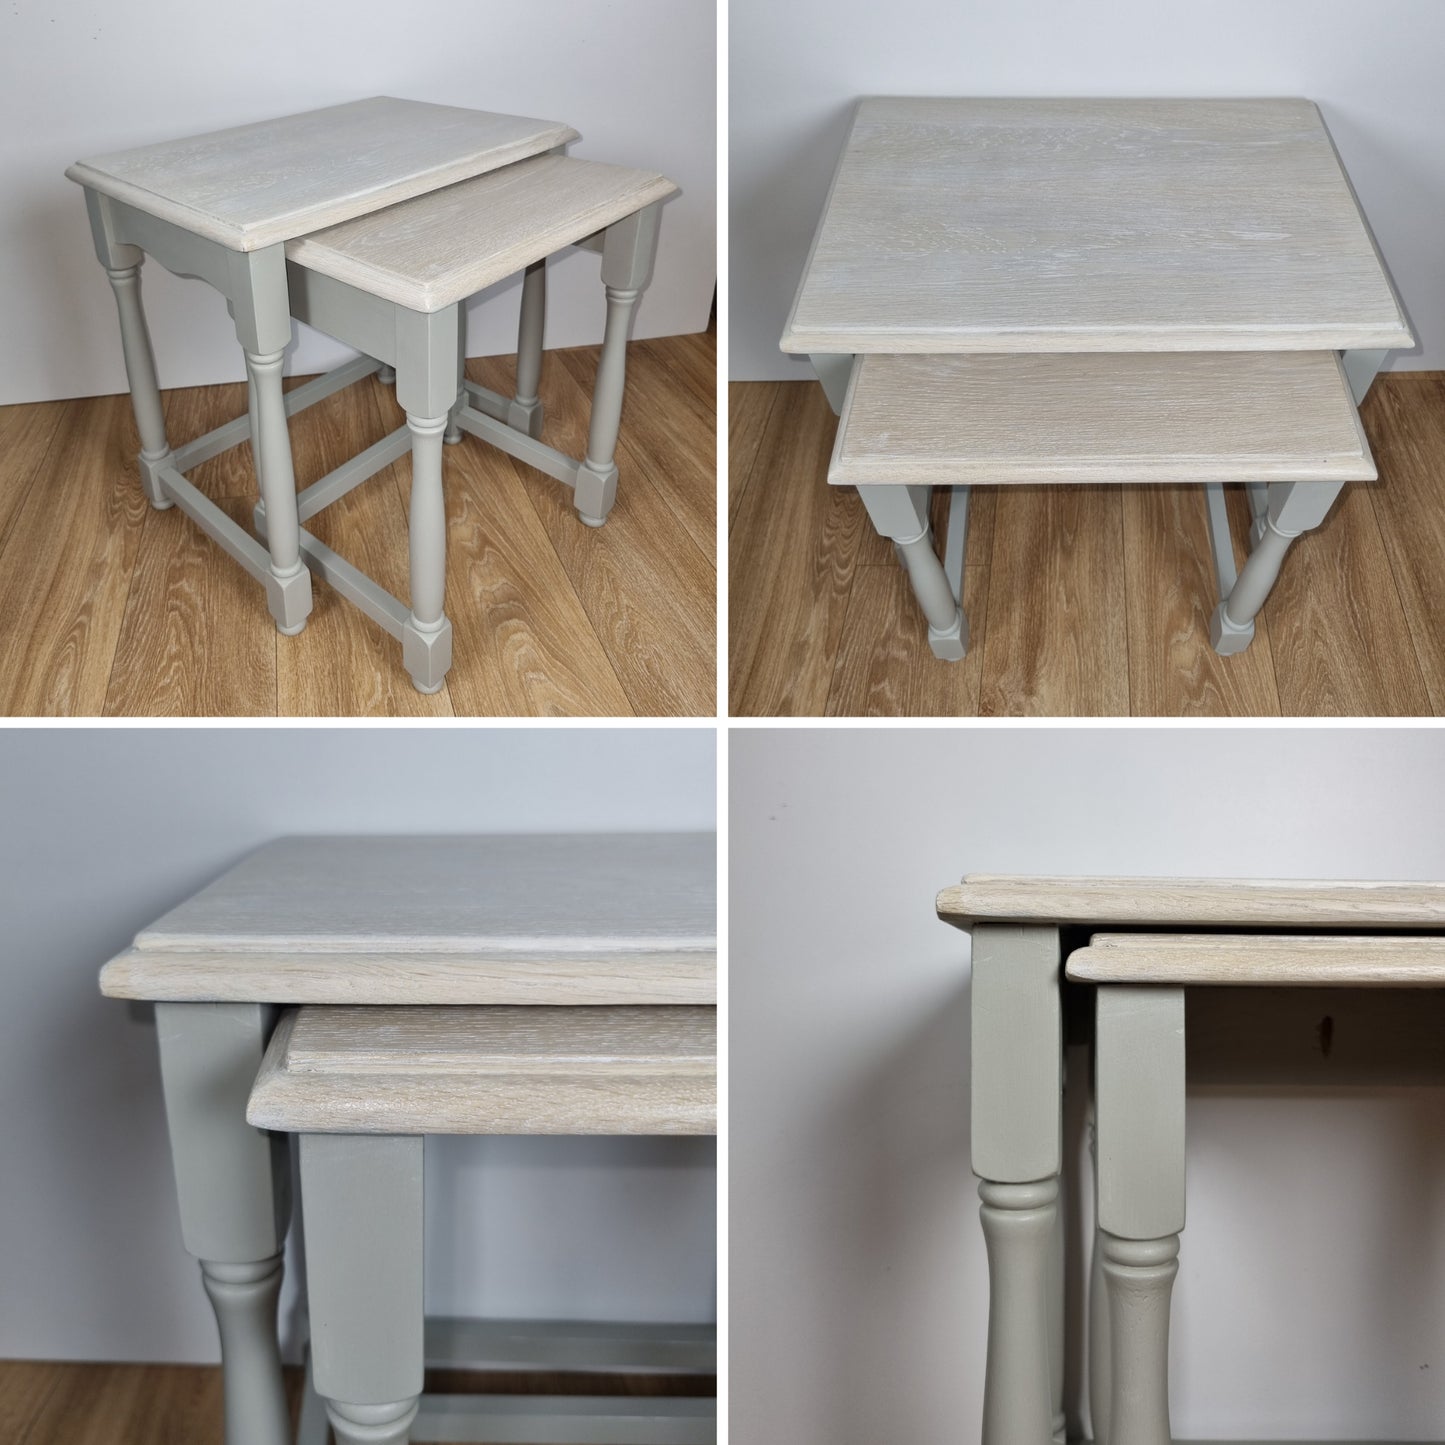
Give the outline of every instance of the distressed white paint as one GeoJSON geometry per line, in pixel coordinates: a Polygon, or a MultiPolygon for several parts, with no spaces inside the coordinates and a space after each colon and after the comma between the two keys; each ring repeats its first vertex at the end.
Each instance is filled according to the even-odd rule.
{"type": "MultiPolygon", "coordinates": [[[[565,122],[582,133],[571,155],[658,171],[676,181],[683,193],[669,203],[652,284],[637,311],[636,337],[698,332],[706,325],[715,278],[716,71],[715,14],[710,4],[627,0],[605,6],[553,0],[479,13],[470,0],[417,0],[399,25],[395,10],[372,0],[321,0],[299,7],[284,0],[255,0],[243,14],[222,7],[147,5],[120,13],[81,0],[68,6],[7,5],[0,13],[0,188],[0,308],[7,344],[0,351],[0,403],[119,392],[126,387],[111,301],[91,245],[80,193],[62,174],[75,159],[379,95],[565,122]]],[[[152,264],[145,269],[145,296],[162,387],[243,380],[235,332],[222,301],[201,283],[176,279],[152,264]]],[[[549,272],[548,347],[600,343],[605,315],[594,257],[569,254],[549,272]]],[[[516,348],[518,279],[499,284],[472,306],[469,350],[475,355],[512,353],[516,348]]],[[[346,349],[303,327],[286,360],[288,374],[315,372],[346,358],[346,349]]]]}
{"type": "Polygon", "coordinates": [[[833,484],[1184,483],[1301,480],[1373,480],[1377,469],[1335,353],[1302,351],[951,356],[861,355],[854,366],[828,475],[833,484]]]}
{"type": "Polygon", "coordinates": [[[676,186],[656,173],[550,155],[538,157],[296,239],[287,245],[287,259],[418,311],[430,312],[467,298],[656,201],[676,194],[676,186]]]}
{"type": "Polygon", "coordinates": [[[1424,349],[1391,358],[1391,367],[1445,366],[1445,282],[1436,239],[1445,187],[1445,92],[1439,84],[1439,56],[1445,49],[1445,12],[1432,0],[1381,0],[1365,13],[1354,0],[1226,0],[1162,7],[1150,0],[1118,0],[1105,7],[1039,0],[1010,5],[957,5],[945,0],[900,0],[887,8],[885,36],[876,7],[861,0],[798,0],[782,8],[761,0],[737,0],[730,10],[730,366],[735,379],[808,378],[806,362],[781,355],[777,346],[858,96],[1246,97],[1307,96],[1318,102],[1424,349]]]}

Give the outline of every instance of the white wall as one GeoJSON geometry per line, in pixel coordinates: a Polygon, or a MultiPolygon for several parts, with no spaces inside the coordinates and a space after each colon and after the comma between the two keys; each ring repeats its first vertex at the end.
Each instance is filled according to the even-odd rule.
{"type": "MultiPolygon", "coordinates": [[[[216,1332],[194,1262],[183,1252],[169,1164],[152,1017],[98,993],[96,970],[143,926],[263,842],[286,833],[697,830],[715,826],[715,746],[713,730],[186,729],[0,730],[0,1280],[0,1357],[214,1361],[216,1332]]],[[[428,1305],[435,1313],[707,1321],[714,1311],[715,1155],[711,1139],[442,1139],[428,1150],[428,1305]]],[[[282,1301],[289,1319],[294,1273],[282,1301]]]]}
{"type": "MultiPolygon", "coordinates": [[[[654,278],[638,309],[635,336],[697,332],[706,325],[715,275],[715,10],[710,0],[529,0],[525,5],[478,4],[468,0],[306,0],[255,0],[229,5],[180,0],[26,0],[0,12],[0,403],[123,391],[125,382],[111,290],[94,256],[81,191],[61,174],[77,158],[380,94],[562,120],[582,133],[571,154],[660,170],[683,189],[665,208],[654,278]]],[[[243,379],[242,357],[222,299],[202,282],[178,280],[152,261],[142,279],[163,387],[243,379]]],[[[567,347],[600,341],[605,311],[595,257],[573,252],[552,266],[547,344],[567,347]]],[[[472,308],[471,355],[513,352],[519,282],[495,286],[472,308]]],[[[286,364],[292,374],[316,371],[352,353],[308,331],[286,364]]]]}
{"type": "Polygon", "coordinates": [[[851,101],[861,94],[1135,96],[1305,95],[1319,102],[1424,348],[1393,358],[1397,367],[1445,368],[1445,270],[1438,241],[1445,228],[1445,7],[1433,0],[1215,0],[1196,4],[1127,0],[1082,4],[1072,0],[1012,0],[1004,5],[950,0],[803,0],[732,0],[730,11],[730,369],[733,379],[803,378],[807,363],[784,357],[776,347],[845,133],[851,101]]]}
{"type": "MultiPolygon", "coordinates": [[[[734,730],[730,742],[730,1277],[732,1445],[876,1445],[880,1442],[977,1442],[988,1284],[969,1149],[968,937],[934,918],[934,892],[969,871],[1445,879],[1445,731],[1385,730],[952,729],[734,730]]],[[[1178,1438],[1437,1438],[1445,1406],[1445,1244],[1439,1195],[1445,1167],[1445,1119],[1438,1090],[1281,1097],[1246,1089],[1189,1098],[1189,1201],[1174,1308],[1173,1423],[1178,1438]]]]}

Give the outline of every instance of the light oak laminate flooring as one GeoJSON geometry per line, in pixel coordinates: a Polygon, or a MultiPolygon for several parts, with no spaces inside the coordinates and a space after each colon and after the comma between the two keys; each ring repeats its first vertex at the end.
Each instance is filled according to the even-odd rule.
{"type": "MultiPolygon", "coordinates": [[[[1246,653],[1222,659],[1208,645],[1208,620],[1216,601],[1201,489],[1194,486],[980,487],[972,495],[965,588],[971,647],[961,663],[938,663],[891,546],[875,535],[854,490],[825,483],[836,422],[815,382],[733,383],[730,387],[730,704],[733,715],[1176,716],[1430,716],[1445,709],[1445,373],[1408,372],[1380,377],[1361,412],[1380,472],[1376,483],[1350,483],[1324,526],[1296,542],[1246,653]]],[[[1246,553],[1247,506],[1241,488],[1228,489],[1237,557],[1246,553]]],[[[935,499],[936,531],[943,515],[941,492],[935,499]]]]}
{"type": "MultiPolygon", "coordinates": [[[[567,489],[472,437],[445,451],[448,539],[447,611],[454,628],[454,662],[442,692],[428,698],[412,688],[397,643],[318,580],[308,626],[296,638],[277,635],[258,587],[176,508],[156,512],[143,499],[136,473],[137,442],[128,396],[0,407],[0,713],[32,716],[409,716],[714,715],[716,635],[714,335],[634,342],[619,449],[619,499],[605,527],[593,531],[577,522],[567,489]]],[[[310,521],[315,534],[397,596],[407,596],[407,512],[411,462],[403,457],[310,521]]],[[[390,389],[371,377],[291,419],[298,488],[326,473],[405,420],[390,389]]],[[[546,441],[574,455],[583,455],[597,347],[548,353],[543,367],[546,441]]],[[[164,396],[169,436],[176,446],[246,411],[245,386],[237,384],[168,391],[164,396]]],[[[193,482],[247,527],[256,495],[248,446],[241,444],[191,472],[193,482]]],[[[512,357],[470,361],[472,378],[509,393],[512,357]]]]}
{"type": "MultiPolygon", "coordinates": [[[[221,1373],[217,1366],[157,1365],[0,1360],[0,1439],[11,1445],[224,1445],[221,1373]]],[[[430,1371],[426,1388],[446,1392],[660,1396],[711,1393],[712,1384],[697,1377],[646,1375],[543,1374],[536,1372],[468,1372],[430,1371]]],[[[302,1391],[302,1372],[290,1367],[285,1372],[294,1425],[302,1391]]]]}

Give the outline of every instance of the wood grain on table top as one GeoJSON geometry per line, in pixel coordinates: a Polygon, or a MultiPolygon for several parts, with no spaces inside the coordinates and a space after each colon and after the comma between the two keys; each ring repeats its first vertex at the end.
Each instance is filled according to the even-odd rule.
{"type": "Polygon", "coordinates": [[[257,1126],[292,1131],[434,1133],[710,1133],[716,1128],[716,1013],[713,1007],[303,1008],[283,1019],[270,1042],[246,1115],[257,1126]]]}
{"type": "Polygon", "coordinates": [[[102,970],[102,991],[112,996],[177,1000],[351,1003],[705,1004],[715,999],[715,837],[711,834],[582,835],[290,838],[268,844],[137,935],[134,945],[102,970]]]}
{"type": "Polygon", "coordinates": [[[1004,484],[1102,482],[1182,483],[1303,480],[1374,480],[1376,469],[1339,361],[1332,351],[955,355],[862,355],[855,361],[828,474],[831,484],[1004,484]]]}
{"type": "Polygon", "coordinates": [[[1340,935],[1318,937],[1293,934],[1094,934],[1088,946],[1068,956],[1066,976],[1082,982],[1177,985],[1252,986],[1445,987],[1445,937],[1340,935]]]}
{"type": "Polygon", "coordinates": [[[418,311],[433,312],[461,300],[677,191],[674,184],[657,173],[554,155],[536,156],[287,242],[287,259],[418,311]]]}
{"type": "Polygon", "coordinates": [[[1172,924],[1229,927],[1389,927],[1445,930],[1445,883],[1181,878],[1065,877],[972,874],[937,895],[938,916],[962,928],[985,922],[1026,922],[1072,924],[1172,924]]]}
{"type": "Polygon", "coordinates": [[[572,127],[555,122],[387,97],[372,98],[80,160],[65,171],[70,179],[237,251],[250,251],[337,223],[540,153],[579,138],[572,127]]]}
{"type": "Polygon", "coordinates": [[[936,352],[1408,348],[1414,340],[1319,112],[1305,99],[991,99],[874,97],[859,101],[781,342],[784,352],[936,352]]]}

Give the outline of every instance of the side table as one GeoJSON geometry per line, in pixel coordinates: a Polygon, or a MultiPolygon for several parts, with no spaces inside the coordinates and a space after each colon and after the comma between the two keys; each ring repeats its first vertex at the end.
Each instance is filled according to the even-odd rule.
{"type": "Polygon", "coordinates": [[[150,926],[100,972],[102,993],[155,1002],[161,1071],[185,1247],[197,1258],[220,1330],[228,1445],[283,1445],[290,1436],[275,1329],[283,1244],[290,1214],[288,1157],[284,1141],[246,1124],[247,1103],[280,1009],[297,1004],[713,1005],[716,991],[715,852],[714,835],[290,838],[268,844],[150,926]]]}
{"type": "Polygon", "coordinates": [[[1062,985],[1064,953],[1097,929],[1141,929],[1185,935],[1248,930],[1328,936],[1390,932],[1445,936],[1445,884],[973,875],[938,893],[937,916],[972,935],[971,1163],[980,1180],[981,1216],[989,1258],[990,1293],[982,1445],[1006,1445],[1018,1440],[1064,1440],[1064,1243],[1061,1204],[1064,1009],[1062,985]]]}

